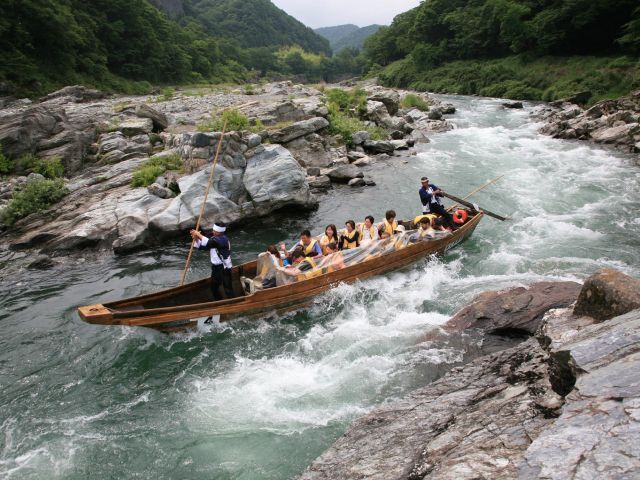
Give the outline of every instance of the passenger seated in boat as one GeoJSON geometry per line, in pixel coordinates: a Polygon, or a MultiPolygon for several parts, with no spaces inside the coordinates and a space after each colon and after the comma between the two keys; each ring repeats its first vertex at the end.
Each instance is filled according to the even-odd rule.
{"type": "Polygon", "coordinates": [[[431,226],[431,219],[426,216],[423,216],[420,221],[419,238],[434,238],[436,230],[431,226]]]}
{"type": "Polygon", "coordinates": [[[385,220],[378,225],[379,237],[382,239],[389,238],[394,235],[398,227],[398,223],[396,220],[396,212],[393,210],[388,210],[385,214],[385,220]]]}
{"type": "Polygon", "coordinates": [[[365,246],[369,244],[374,241],[379,240],[379,234],[377,229],[374,225],[374,217],[370,216],[366,216],[364,222],[357,225],[357,230],[359,234],[361,240],[360,241],[361,246],[365,246]]]}
{"type": "MultiPolygon", "coordinates": [[[[322,249],[318,241],[314,237],[313,239],[309,230],[305,230],[301,232],[300,241],[295,244],[289,251],[290,254],[297,248],[301,248],[303,253],[305,257],[311,257],[322,256],[322,249]]],[[[284,243],[281,243],[280,245],[282,249],[286,252],[286,248],[284,243]]]]}
{"type": "Polygon", "coordinates": [[[344,229],[340,238],[339,249],[342,250],[347,250],[357,248],[360,246],[360,235],[356,228],[356,223],[352,220],[348,220],[345,224],[345,231],[344,229]]]}
{"type": "Polygon", "coordinates": [[[278,250],[275,245],[269,245],[266,250],[266,252],[270,254],[270,258],[271,258],[276,267],[282,267],[283,265],[283,260],[278,250]]]}
{"type": "Polygon", "coordinates": [[[273,268],[269,272],[265,272],[264,277],[262,280],[261,287],[265,289],[276,287],[276,273],[277,269],[283,266],[282,260],[279,252],[275,245],[269,245],[266,250],[266,253],[273,264],[273,268]]]}
{"type": "Polygon", "coordinates": [[[438,231],[451,232],[452,232],[452,228],[445,226],[445,220],[441,217],[439,217],[435,219],[433,226],[434,230],[438,231]]]}
{"type": "Polygon", "coordinates": [[[434,226],[433,225],[434,220],[439,216],[435,214],[423,214],[416,216],[413,220],[413,224],[415,228],[419,229],[421,224],[421,220],[426,217],[429,221],[430,226],[434,226]]]}
{"type": "Polygon", "coordinates": [[[284,267],[283,272],[287,275],[292,276],[296,276],[300,274],[315,268],[316,263],[313,257],[305,257],[301,249],[295,249],[291,256],[291,265],[284,267]]]}
{"type": "Polygon", "coordinates": [[[329,224],[325,229],[325,233],[321,236],[319,241],[324,255],[327,255],[326,250],[327,245],[331,243],[338,245],[339,243],[338,232],[336,226],[333,224],[329,224]]]}

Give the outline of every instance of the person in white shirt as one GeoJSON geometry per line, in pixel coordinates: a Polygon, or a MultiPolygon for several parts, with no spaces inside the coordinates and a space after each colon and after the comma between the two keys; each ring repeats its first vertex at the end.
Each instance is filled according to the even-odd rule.
{"type": "Polygon", "coordinates": [[[195,248],[202,250],[209,250],[212,267],[211,280],[211,288],[214,301],[224,300],[220,292],[220,288],[222,285],[227,299],[235,297],[232,285],[232,276],[231,247],[230,242],[226,235],[226,226],[222,223],[216,223],[213,227],[212,235],[209,238],[198,231],[192,229],[190,233],[195,243],[195,248]]]}
{"type": "Polygon", "coordinates": [[[360,235],[360,244],[363,246],[369,244],[374,241],[379,240],[379,236],[378,229],[374,224],[374,217],[368,215],[365,219],[363,223],[358,224],[357,229],[360,235]]]}

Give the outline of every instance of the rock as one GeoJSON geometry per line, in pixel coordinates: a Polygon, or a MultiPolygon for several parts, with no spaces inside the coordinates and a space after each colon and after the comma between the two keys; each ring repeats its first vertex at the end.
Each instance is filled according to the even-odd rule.
{"type": "Polygon", "coordinates": [[[391,132],[390,137],[393,140],[401,140],[404,138],[405,134],[403,131],[397,130],[395,130],[391,132]]]}
{"type": "Polygon", "coordinates": [[[146,118],[151,120],[153,124],[153,131],[158,132],[165,130],[169,126],[169,122],[165,114],[145,104],[140,104],[135,107],[135,115],[141,118],[146,118]]]}
{"type": "Polygon", "coordinates": [[[518,101],[519,102],[506,102],[502,103],[502,105],[504,108],[511,109],[522,109],[524,108],[523,103],[518,101]]]}
{"type": "Polygon", "coordinates": [[[315,177],[320,176],[320,170],[322,170],[318,167],[310,167],[306,169],[306,172],[309,177],[310,176],[315,177]]]}
{"type": "Polygon", "coordinates": [[[390,141],[377,141],[369,140],[364,143],[364,147],[365,151],[375,154],[385,153],[390,155],[394,153],[395,147],[390,141]]]}
{"type": "Polygon", "coordinates": [[[323,117],[316,117],[311,119],[297,122],[292,125],[271,133],[270,136],[271,141],[275,143],[286,143],[290,141],[321,130],[329,126],[329,122],[323,117]]]}
{"type": "Polygon", "coordinates": [[[572,340],[559,346],[551,353],[558,358],[566,358],[571,367],[570,371],[577,377],[559,417],[546,429],[537,436],[527,450],[518,470],[518,478],[543,478],[553,480],[603,478],[636,478],[640,467],[640,444],[637,440],[640,430],[640,418],[638,411],[640,404],[640,355],[637,348],[640,343],[640,311],[637,310],[596,325],[587,326],[578,331],[572,340]]]}
{"type": "Polygon", "coordinates": [[[409,143],[411,143],[406,140],[391,140],[390,142],[393,146],[395,150],[408,150],[410,147],[409,143]]]}
{"type": "Polygon", "coordinates": [[[573,282],[540,282],[529,286],[510,289],[503,292],[485,292],[476,297],[471,304],[462,309],[446,323],[445,328],[449,330],[458,330],[472,328],[476,328],[490,334],[499,335],[533,335],[540,325],[543,315],[552,308],[568,307],[575,302],[580,291],[580,284],[573,282]]]}
{"type": "Polygon", "coordinates": [[[326,190],[331,188],[331,179],[325,175],[320,175],[322,176],[317,176],[313,178],[308,181],[310,188],[317,190],[326,190]]]}
{"type": "Polygon", "coordinates": [[[300,165],[307,167],[326,167],[330,165],[337,159],[347,153],[344,147],[336,148],[330,147],[325,139],[316,133],[312,133],[304,137],[301,137],[283,145],[288,149],[300,165]]]}
{"type": "Polygon", "coordinates": [[[340,157],[342,158],[335,159],[332,163],[333,166],[342,165],[349,165],[350,163],[349,157],[340,157]]]}
{"type": "Polygon", "coordinates": [[[354,162],[358,160],[367,157],[365,156],[367,155],[362,152],[356,151],[350,151],[347,153],[347,157],[349,161],[350,162],[354,162]]]}
{"type": "Polygon", "coordinates": [[[449,103],[444,103],[439,106],[440,109],[443,114],[453,114],[457,111],[453,104],[449,103]]]}
{"type": "Polygon", "coordinates": [[[153,183],[147,187],[148,192],[151,194],[163,199],[167,199],[175,197],[175,193],[171,190],[157,183],[153,183]]]}
{"type": "Polygon", "coordinates": [[[549,356],[534,338],[515,347],[477,359],[461,368],[454,369],[440,379],[400,400],[386,403],[355,421],[341,437],[302,473],[300,480],[340,480],[344,479],[397,480],[434,478],[448,480],[488,478],[517,478],[518,467],[533,439],[552,423],[563,403],[562,397],[554,391],[550,381],[551,369],[549,356]]]}
{"type": "Polygon", "coordinates": [[[427,116],[429,120],[441,120],[443,115],[441,110],[438,108],[430,108],[428,112],[427,111],[427,116]]]}
{"type": "Polygon", "coordinates": [[[342,165],[328,171],[327,176],[333,181],[339,183],[347,183],[351,180],[357,178],[362,178],[364,175],[356,166],[352,165],[342,165]]]}
{"type": "Polygon", "coordinates": [[[211,134],[199,132],[194,134],[191,138],[190,143],[192,147],[199,148],[208,147],[214,143],[215,137],[211,134]]]}
{"type": "Polygon", "coordinates": [[[119,130],[126,136],[131,137],[136,135],[145,134],[151,133],[153,129],[153,123],[151,119],[145,118],[139,119],[128,119],[120,123],[119,130]]]}
{"type": "Polygon", "coordinates": [[[360,167],[366,166],[371,164],[371,158],[367,156],[365,156],[353,162],[353,165],[360,167]]]}
{"type": "Polygon", "coordinates": [[[578,298],[574,311],[575,315],[586,315],[601,321],[626,313],[632,310],[640,308],[640,279],[631,277],[611,268],[603,268],[596,272],[586,280],[578,298]]]}
{"type": "Polygon", "coordinates": [[[243,180],[244,185],[258,214],[262,215],[286,206],[296,205],[308,208],[317,205],[317,200],[311,195],[304,170],[299,165],[287,149],[278,145],[267,145],[262,153],[256,155],[248,161],[243,180]]]}
{"type": "Polygon", "coordinates": [[[106,133],[99,136],[98,141],[98,154],[103,155],[112,151],[117,150],[124,151],[127,145],[127,141],[121,132],[114,132],[110,133],[106,133]]]}
{"type": "Polygon", "coordinates": [[[366,106],[366,118],[375,123],[376,124],[383,125],[387,124],[391,122],[391,117],[388,112],[386,106],[381,102],[368,100],[366,106]]]}
{"type": "Polygon", "coordinates": [[[78,103],[101,99],[107,96],[105,93],[79,85],[75,85],[73,86],[68,86],[47,95],[41,98],[39,102],[48,102],[52,100],[62,100],[65,102],[73,102],[78,103]]]}
{"type": "Polygon", "coordinates": [[[44,270],[52,268],[58,264],[58,263],[53,260],[47,255],[38,255],[35,260],[34,260],[27,265],[28,270],[29,269],[44,270]]]}
{"type": "Polygon", "coordinates": [[[569,97],[558,100],[550,103],[553,106],[560,106],[565,103],[568,103],[581,105],[585,105],[592,96],[592,91],[581,91],[569,97]]]}
{"type": "Polygon", "coordinates": [[[633,135],[640,132],[640,126],[637,122],[632,124],[626,124],[610,127],[604,127],[591,132],[591,137],[595,142],[602,143],[624,143],[633,141],[633,135]]]}
{"type": "Polygon", "coordinates": [[[5,155],[15,158],[19,158],[26,154],[35,154],[41,157],[50,157],[57,154],[61,156],[63,164],[67,173],[74,173],[82,167],[84,157],[91,144],[95,141],[96,135],[95,118],[85,113],[69,116],[63,107],[53,105],[33,105],[20,112],[4,115],[0,124],[0,141],[5,155]]]}
{"type": "Polygon", "coordinates": [[[44,176],[38,173],[33,172],[28,174],[26,178],[26,182],[27,184],[40,181],[45,180],[44,176]]]}
{"type": "Polygon", "coordinates": [[[165,177],[163,176],[159,176],[155,179],[154,183],[159,185],[162,187],[166,187],[167,185],[167,181],[165,177]]]}
{"type": "Polygon", "coordinates": [[[249,134],[246,139],[247,143],[247,147],[250,149],[255,148],[261,144],[262,142],[262,138],[260,135],[256,134],[249,134]]]}
{"type": "Polygon", "coordinates": [[[349,179],[348,185],[352,187],[356,187],[365,186],[366,184],[364,179],[362,178],[354,178],[350,180],[349,179]]]}
{"type": "Polygon", "coordinates": [[[400,96],[397,92],[384,88],[379,87],[368,90],[369,95],[368,95],[366,100],[383,103],[389,115],[394,115],[399,111],[400,96]]]}
{"type": "Polygon", "coordinates": [[[370,178],[365,178],[364,181],[366,186],[376,186],[376,182],[374,180],[370,178]]]}
{"type": "Polygon", "coordinates": [[[429,139],[423,131],[417,130],[415,130],[411,133],[410,138],[416,143],[430,143],[429,139]]]}
{"type": "Polygon", "coordinates": [[[369,132],[365,131],[361,131],[354,133],[352,136],[352,141],[354,145],[361,145],[367,141],[371,139],[370,138],[369,132]]]}

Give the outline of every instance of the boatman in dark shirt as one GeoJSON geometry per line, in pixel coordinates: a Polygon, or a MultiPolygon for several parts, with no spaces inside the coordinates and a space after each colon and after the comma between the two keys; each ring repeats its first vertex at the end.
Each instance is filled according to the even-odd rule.
{"type": "Polygon", "coordinates": [[[201,250],[209,250],[212,267],[211,278],[211,286],[213,297],[215,301],[222,300],[223,298],[220,292],[220,286],[223,286],[225,292],[226,298],[234,298],[231,273],[232,269],[230,241],[226,235],[226,225],[221,222],[214,224],[212,234],[209,238],[196,230],[191,230],[190,233],[195,243],[194,247],[201,250]]]}
{"type": "Polygon", "coordinates": [[[429,214],[431,213],[440,215],[443,217],[445,224],[455,230],[456,226],[450,213],[443,206],[440,199],[443,195],[442,191],[435,185],[429,183],[429,180],[427,176],[421,178],[422,186],[419,191],[420,198],[423,206],[423,214],[429,214]]]}

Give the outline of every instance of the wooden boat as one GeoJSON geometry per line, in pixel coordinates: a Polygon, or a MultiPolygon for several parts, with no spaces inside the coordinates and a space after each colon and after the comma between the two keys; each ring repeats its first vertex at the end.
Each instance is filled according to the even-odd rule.
{"type": "MultiPolygon", "coordinates": [[[[395,270],[413,263],[431,254],[441,254],[468,238],[482,219],[484,213],[468,210],[469,217],[465,224],[450,235],[437,239],[410,244],[403,248],[341,269],[321,274],[295,283],[262,290],[247,294],[241,283],[241,277],[253,278],[256,274],[256,260],[232,268],[232,274],[235,298],[211,302],[210,282],[209,278],[159,292],[114,302],[78,307],[79,316],[85,321],[92,324],[149,327],[165,331],[180,330],[196,324],[198,318],[219,315],[222,322],[235,318],[257,316],[272,311],[284,311],[300,308],[312,301],[314,297],[342,282],[347,283],[395,270]]],[[[410,226],[412,222],[400,222],[410,226]]]]}

